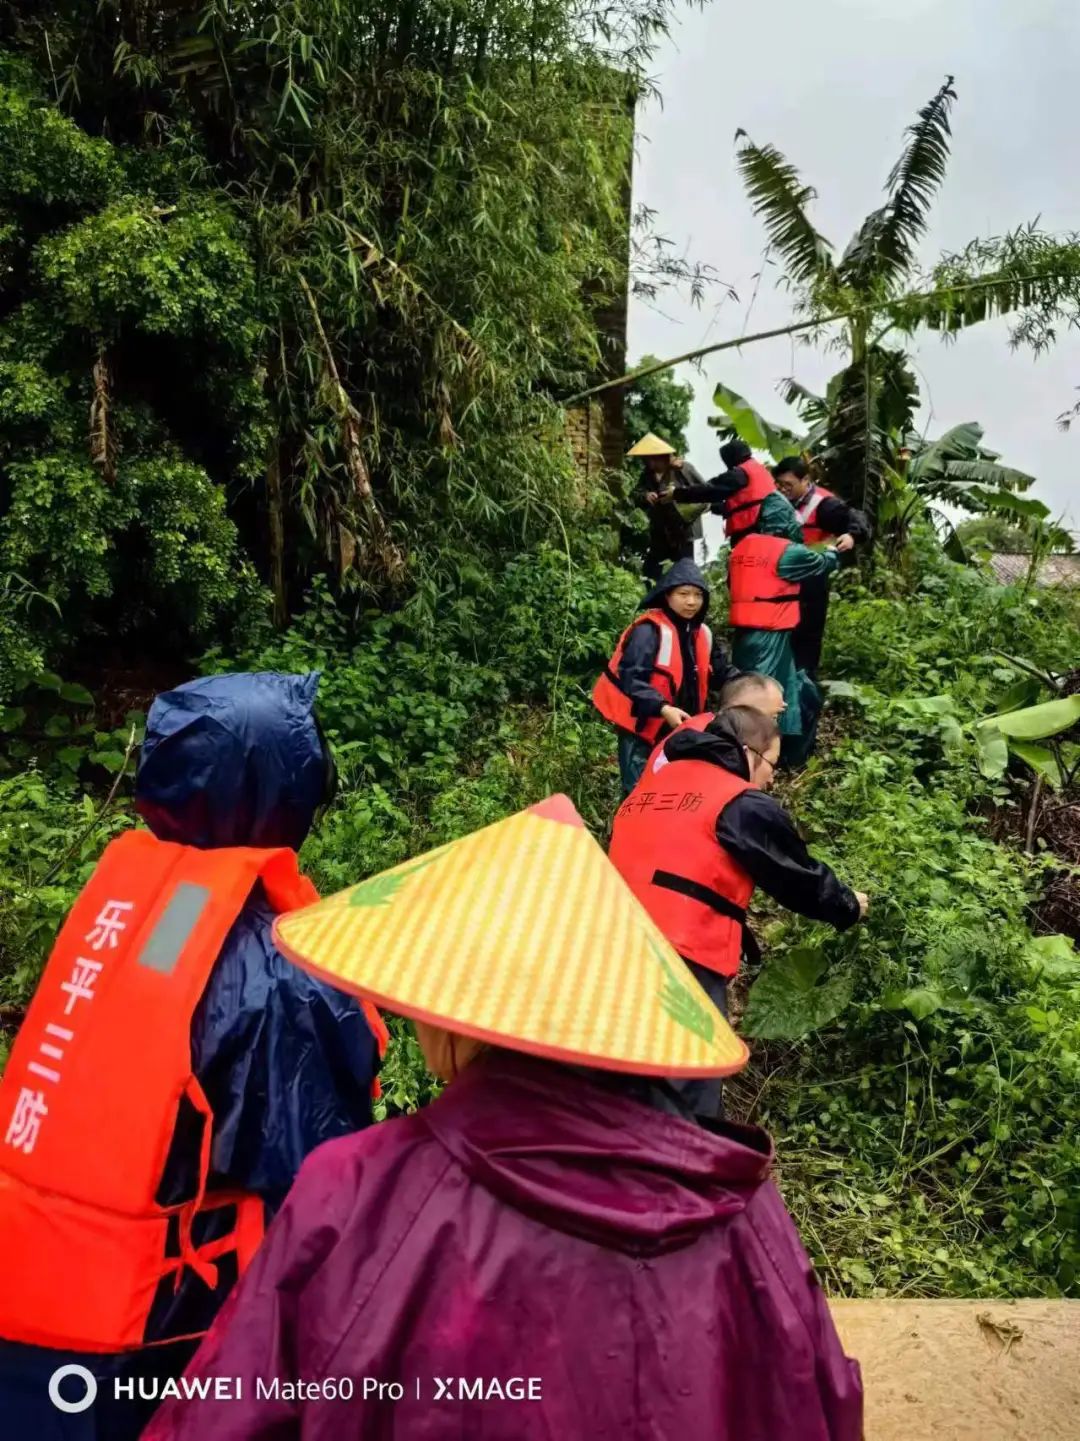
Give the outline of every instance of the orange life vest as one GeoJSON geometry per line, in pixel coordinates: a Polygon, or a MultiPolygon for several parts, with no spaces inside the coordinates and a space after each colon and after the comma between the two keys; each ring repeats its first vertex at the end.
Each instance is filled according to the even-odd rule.
{"type": "Polygon", "coordinates": [[[670,763],[664,753],[667,742],[672,736],[688,730],[703,732],[715,717],[715,712],[703,712],[688,719],[673,730],[670,735],[662,738],[652,752],[643,773],[654,775],[670,763]]]}
{"type": "Polygon", "coordinates": [[[740,964],[745,916],[754,888],[751,877],[716,840],[716,823],[728,802],[752,787],[751,783],[706,760],[680,760],[668,763],[655,774],[648,768],[615,817],[608,856],[648,913],[681,956],[726,976],[734,975],[740,964]]]}
{"type": "Polygon", "coordinates": [[[729,559],[730,623],[732,627],[773,631],[794,630],[799,621],[799,584],[782,579],[778,570],[779,559],[792,542],[777,536],[754,534],[745,537],[732,547],[729,559]]]}
{"type": "MultiPolygon", "coordinates": [[[[218,1258],[234,1252],[241,1274],[257,1248],[263,1232],[263,1201],[251,1193],[206,1191],[214,1116],[192,1069],[189,1027],[222,944],[257,880],[278,913],[317,901],[315,886],[299,873],[293,850],[232,848],[202,850],[162,841],[135,829],[112,841],[64,923],[0,1082],[0,1246],[4,1272],[0,1292],[0,1338],[52,1348],[112,1353],[145,1344],[147,1323],[159,1284],[171,1275],[177,1288],[187,1268],[214,1289],[218,1258]],[[185,1204],[163,1208],[155,1199],[184,1097],[203,1118],[197,1194],[185,1204]],[[227,1206],[235,1207],[235,1224],[228,1234],[197,1248],[191,1234],[196,1216],[227,1206]],[[168,1245],[171,1224],[178,1244],[168,1245]]],[[[368,1014],[382,1049],[386,1032],[379,1016],[368,1014]]]]}
{"type": "Polygon", "coordinates": [[[814,520],[818,507],[823,500],[835,498],[834,494],[824,487],[814,484],[803,498],[795,507],[796,513],[803,528],[804,544],[809,545],[822,544],[828,539],[831,533],[816,525],[814,520]]]}
{"type": "Polygon", "coordinates": [[[764,465],[753,459],[739,462],[738,468],[747,475],[748,484],[722,502],[719,510],[724,517],[726,537],[733,538],[754,527],[757,522],[762,500],[777,489],[773,475],[764,465]]]}
{"type": "MultiPolygon", "coordinates": [[[[650,684],[659,692],[665,704],[676,704],[683,681],[683,660],[677,627],[663,610],[653,609],[638,617],[622,634],[611,660],[598,679],[592,693],[593,704],[605,719],[622,730],[637,734],[647,741],[655,741],[665,726],[660,716],[640,718],[633,714],[630,698],[618,683],[619,668],[629,636],[635,627],[647,622],[656,626],[659,632],[659,645],[650,684]]],[[[694,642],[698,689],[696,710],[703,710],[711,671],[712,636],[708,627],[701,623],[694,630],[694,642]]]]}

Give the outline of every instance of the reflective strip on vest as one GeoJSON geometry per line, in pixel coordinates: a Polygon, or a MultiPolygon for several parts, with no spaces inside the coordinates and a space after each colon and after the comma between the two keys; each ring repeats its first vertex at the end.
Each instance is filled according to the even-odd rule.
{"type": "Polygon", "coordinates": [[[799,622],[799,584],[782,579],[778,570],[779,560],[792,542],[776,536],[753,534],[742,539],[733,547],[729,559],[730,623],[732,627],[772,631],[793,630],[799,622]]]}
{"type": "Polygon", "coordinates": [[[261,1237],[263,1202],[254,1195],[205,1196],[213,1115],[191,1070],[190,1023],[225,938],[256,882],[261,881],[271,907],[281,913],[318,900],[316,889],[299,873],[293,851],[244,848],[196,849],[157,840],[146,831],[128,831],[110,844],[65,922],[14,1045],[0,1088],[0,1220],[5,1272],[0,1292],[0,1336],[26,1344],[107,1353],[142,1345],[154,1298],[162,1279],[190,1267],[212,1288],[216,1283],[215,1259],[232,1250],[242,1271],[261,1237]],[[184,1096],[203,1120],[198,1195],[183,1206],[162,1208],[155,1198],[184,1096]],[[237,1209],[230,1235],[198,1248],[191,1239],[195,1215],[228,1203],[237,1209]],[[166,1250],[172,1221],[180,1252],[166,1250]]]}
{"type": "Polygon", "coordinates": [[[803,527],[804,544],[817,545],[826,541],[831,533],[812,523],[820,504],[824,499],[835,498],[832,492],[815,484],[805,498],[795,507],[798,518],[803,527]]]}
{"type": "Polygon", "coordinates": [[[763,498],[777,489],[774,478],[769,470],[758,461],[752,459],[740,463],[736,468],[741,469],[747,476],[747,485],[724,501],[721,506],[721,512],[724,518],[726,536],[731,538],[753,528],[756,524],[763,498]]]}
{"type": "MultiPolygon", "coordinates": [[[[609,663],[599,677],[592,692],[593,703],[606,721],[622,730],[639,735],[646,741],[655,742],[666,727],[660,716],[642,718],[634,715],[630,698],[622,689],[619,680],[619,670],[628,638],[635,627],[647,621],[655,625],[659,632],[658,651],[650,684],[661,696],[665,705],[676,703],[683,681],[682,651],[675,625],[662,610],[649,610],[639,617],[624,632],[609,663]]],[[[708,627],[702,623],[694,632],[695,657],[698,683],[698,710],[704,706],[711,672],[712,635],[708,627]]]]}
{"type": "Polygon", "coordinates": [[[705,712],[690,718],[672,731],[671,736],[665,737],[660,741],[651,754],[646,766],[646,771],[654,775],[670,763],[664,753],[668,741],[672,736],[688,730],[700,732],[705,730],[715,717],[715,712],[705,712]]]}
{"type": "MultiPolygon", "coordinates": [[[[725,975],[733,975],[740,965],[744,918],[754,890],[750,876],[719,843],[715,829],[722,810],[737,796],[752,788],[751,783],[708,761],[682,759],[666,763],[657,773],[648,768],[616,815],[608,856],[666,938],[683,957],[725,975]]],[[[686,724],[698,729],[701,716],[686,724]]]]}

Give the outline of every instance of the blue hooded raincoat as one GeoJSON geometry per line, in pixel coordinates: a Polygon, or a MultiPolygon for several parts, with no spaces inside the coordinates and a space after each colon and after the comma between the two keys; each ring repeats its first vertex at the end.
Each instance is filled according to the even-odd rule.
{"type": "MultiPolygon", "coordinates": [[[[278,1208],[305,1158],[317,1145],[370,1124],[370,1087],[378,1066],[377,1045],[358,1002],[298,969],[280,955],[271,941],[272,909],[257,886],[227,936],[191,1025],[192,1064],[215,1116],[209,1190],[241,1188],[263,1196],[269,1216],[278,1208]]],[[[157,697],[151,707],[136,780],[136,809],[156,837],[198,847],[300,847],[326,794],[329,762],[313,711],[319,675],[226,674],[195,680],[157,697]]],[[[114,1379],[177,1375],[194,1349],[191,1343],[155,1346],[112,1358],[38,1349],[0,1340],[0,1410],[4,1434],[41,1441],[134,1441],[153,1408],[115,1397],[114,1379]],[[48,1380],[56,1368],[73,1363],[85,1365],[98,1379],[98,1399],[86,1411],[64,1414],[48,1398],[48,1380]]],[[[214,1294],[188,1272],[177,1295],[163,1298],[150,1317],[151,1341],[206,1329],[235,1279],[223,1264],[221,1284],[214,1294]]],[[[186,1135],[182,1111],[158,1193],[161,1203],[172,1204],[195,1194],[198,1127],[186,1135]]],[[[74,1381],[71,1400],[83,1393],[74,1381]]]]}

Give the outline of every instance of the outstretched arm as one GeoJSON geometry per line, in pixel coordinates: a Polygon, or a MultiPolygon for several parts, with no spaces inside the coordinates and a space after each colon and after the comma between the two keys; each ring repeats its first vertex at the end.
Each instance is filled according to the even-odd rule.
{"type": "Polygon", "coordinates": [[[835,550],[818,551],[797,543],[791,543],[780,556],[777,566],[778,575],[783,579],[792,582],[799,582],[818,576],[827,576],[839,567],[839,556],[835,550]]]}
{"type": "Polygon", "coordinates": [[[840,882],[830,867],[812,857],[780,803],[761,791],[751,790],[741,793],[724,808],[716,824],[717,841],[741,864],[759,888],[787,908],[811,919],[826,922],[842,932],[858,922],[862,911],[856,894],[840,882]]]}

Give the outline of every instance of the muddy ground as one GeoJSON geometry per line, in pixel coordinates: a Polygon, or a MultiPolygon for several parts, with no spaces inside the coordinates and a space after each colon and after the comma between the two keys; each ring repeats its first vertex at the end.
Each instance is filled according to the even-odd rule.
{"type": "Polygon", "coordinates": [[[1080,1301],[951,1301],[837,1300],[830,1305],[846,1351],[861,1363],[866,1396],[865,1441],[1050,1441],[1080,1441],[1080,1301]]]}

